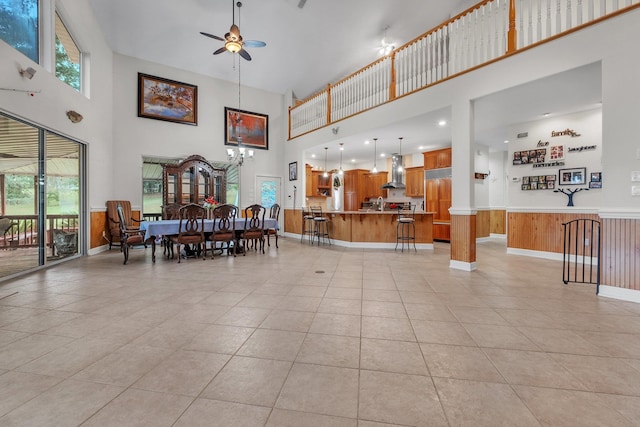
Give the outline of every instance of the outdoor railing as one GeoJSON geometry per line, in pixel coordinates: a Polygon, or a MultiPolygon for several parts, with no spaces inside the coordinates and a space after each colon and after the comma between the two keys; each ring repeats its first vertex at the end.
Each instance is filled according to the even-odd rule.
{"type": "MultiPolygon", "coordinates": [[[[37,247],[39,243],[38,220],[38,215],[7,215],[2,217],[12,220],[12,225],[3,236],[0,236],[0,249],[4,249],[22,247],[37,247]]],[[[78,215],[63,215],[58,214],[54,215],[47,215],[46,220],[46,231],[50,232],[54,230],[66,232],[77,232],[79,224],[79,219],[78,215]]],[[[46,243],[47,247],[52,245],[52,235],[48,232],[46,243]]]]}
{"type": "Polygon", "coordinates": [[[640,7],[640,0],[485,0],[395,50],[389,55],[378,60],[349,76],[289,108],[289,140],[438,83],[539,43],[545,42],[616,15],[640,7]]]}

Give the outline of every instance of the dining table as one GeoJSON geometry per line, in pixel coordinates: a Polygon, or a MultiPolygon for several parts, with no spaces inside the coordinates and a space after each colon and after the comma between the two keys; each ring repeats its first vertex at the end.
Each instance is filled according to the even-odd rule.
{"type": "MultiPolygon", "coordinates": [[[[152,259],[155,263],[156,240],[164,236],[178,235],[180,231],[180,219],[174,219],[172,220],[144,221],[140,223],[140,230],[144,232],[144,241],[152,243],[152,259]]],[[[212,233],[218,225],[219,219],[204,219],[204,233],[212,233]]],[[[237,239],[244,230],[246,218],[235,218],[236,235],[237,239]]],[[[265,217],[263,227],[266,230],[271,228],[279,230],[279,225],[276,219],[266,218],[265,217]]]]}

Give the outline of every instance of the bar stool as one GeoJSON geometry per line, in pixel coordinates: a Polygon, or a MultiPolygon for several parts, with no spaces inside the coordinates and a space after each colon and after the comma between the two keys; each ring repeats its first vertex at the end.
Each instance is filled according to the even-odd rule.
{"type": "Polygon", "coordinates": [[[320,245],[320,239],[323,239],[323,245],[325,237],[328,241],[330,245],[331,243],[328,226],[328,218],[323,215],[321,206],[311,206],[310,208],[313,216],[314,228],[314,235],[313,237],[318,239],[318,245],[320,245]]]}
{"type": "Polygon", "coordinates": [[[398,209],[398,216],[396,230],[396,244],[395,251],[397,248],[398,244],[401,244],[401,251],[403,253],[405,242],[410,250],[410,242],[413,241],[414,249],[417,253],[417,249],[415,243],[415,212],[416,204],[405,204],[398,209]]]}
{"type": "Polygon", "coordinates": [[[312,245],[313,241],[313,237],[315,232],[315,228],[314,219],[312,212],[306,208],[302,208],[302,224],[301,243],[302,243],[305,235],[309,235],[309,241],[312,245]]]}

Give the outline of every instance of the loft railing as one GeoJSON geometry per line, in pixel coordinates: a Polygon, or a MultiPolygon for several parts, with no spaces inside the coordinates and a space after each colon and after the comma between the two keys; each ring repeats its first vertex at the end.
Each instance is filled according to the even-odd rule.
{"type": "Polygon", "coordinates": [[[289,108],[289,140],[438,83],[537,44],[548,41],[608,18],[640,7],[640,0],[485,0],[395,50],[389,55],[378,60],[349,76],[289,108]]]}

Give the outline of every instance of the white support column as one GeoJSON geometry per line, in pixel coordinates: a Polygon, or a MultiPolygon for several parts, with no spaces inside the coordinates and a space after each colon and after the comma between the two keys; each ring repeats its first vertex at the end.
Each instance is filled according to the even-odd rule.
{"type": "Polygon", "coordinates": [[[452,105],[451,130],[452,142],[452,205],[450,209],[451,219],[451,256],[450,267],[469,271],[476,270],[476,216],[473,178],[474,166],[473,133],[474,129],[473,102],[467,99],[456,99],[452,105]]]}

